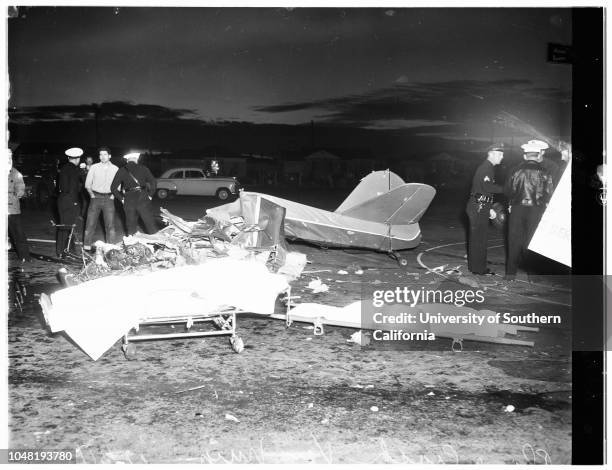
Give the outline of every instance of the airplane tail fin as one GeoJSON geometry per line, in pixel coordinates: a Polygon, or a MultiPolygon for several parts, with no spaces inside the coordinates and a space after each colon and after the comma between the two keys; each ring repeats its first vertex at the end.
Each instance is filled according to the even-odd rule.
{"type": "Polygon", "coordinates": [[[342,213],[378,195],[386,193],[393,189],[406,183],[396,174],[388,170],[382,171],[374,171],[362,178],[360,182],[335,211],[337,213],[342,213]]]}
{"type": "Polygon", "coordinates": [[[396,225],[410,224],[418,222],[429,206],[436,192],[434,188],[428,185],[419,183],[406,183],[397,175],[388,170],[373,172],[362,179],[359,184],[335,211],[337,213],[363,220],[396,225]]]}

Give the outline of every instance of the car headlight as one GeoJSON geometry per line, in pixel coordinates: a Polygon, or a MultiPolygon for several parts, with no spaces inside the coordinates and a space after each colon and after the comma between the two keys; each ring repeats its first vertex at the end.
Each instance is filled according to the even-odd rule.
{"type": "Polygon", "coordinates": [[[235,184],[232,183],[229,188],[230,190],[230,192],[234,193],[235,191],[235,184]]]}

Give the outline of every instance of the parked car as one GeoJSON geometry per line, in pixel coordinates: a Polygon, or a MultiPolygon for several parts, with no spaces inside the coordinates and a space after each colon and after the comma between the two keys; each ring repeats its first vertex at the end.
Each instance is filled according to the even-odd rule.
{"type": "Polygon", "coordinates": [[[207,176],[203,169],[192,167],[185,167],[181,168],[173,168],[166,171],[157,180],[157,189],[156,194],[159,199],[165,199],[170,196],[177,195],[215,196],[221,200],[226,200],[232,195],[237,195],[241,187],[241,185],[235,177],[227,177],[207,176]]]}
{"type": "Polygon", "coordinates": [[[26,203],[31,203],[40,208],[46,208],[50,200],[55,194],[55,180],[52,176],[48,175],[35,174],[33,175],[24,174],[23,176],[26,189],[25,195],[26,203]]]}
{"type": "Polygon", "coordinates": [[[56,178],[53,172],[46,168],[37,168],[21,165],[16,167],[21,173],[24,179],[25,189],[24,204],[29,207],[42,209],[48,207],[52,198],[55,197],[56,178]]]}

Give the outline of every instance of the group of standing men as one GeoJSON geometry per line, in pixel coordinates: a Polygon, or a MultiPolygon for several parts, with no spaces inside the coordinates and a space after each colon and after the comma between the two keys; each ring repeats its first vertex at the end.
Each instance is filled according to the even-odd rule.
{"type": "MultiPolygon", "coordinates": [[[[539,140],[531,140],[520,147],[523,151],[523,161],[510,172],[503,186],[496,183],[494,167],[500,164],[504,156],[504,148],[502,144],[489,147],[486,160],[479,166],[474,175],[470,195],[466,209],[469,220],[468,253],[468,269],[473,273],[479,275],[494,274],[487,267],[488,219],[498,216],[492,208],[494,194],[504,194],[508,202],[507,256],[505,274],[505,280],[513,281],[532,237],[551,197],[562,170],[552,162],[545,162],[543,157],[548,144],[539,140]]],[[[569,148],[561,154],[563,162],[567,163],[569,156],[569,148]]]]}
{"type": "Polygon", "coordinates": [[[91,165],[84,175],[79,166],[84,151],[76,146],[65,151],[68,161],[59,171],[57,184],[58,194],[57,206],[59,215],[59,223],[56,242],[56,252],[59,257],[71,250],[79,255],[82,222],[81,217],[81,196],[84,187],[89,198],[82,249],[91,250],[100,212],[103,217],[106,243],[117,243],[117,230],[115,226],[115,200],[122,202],[125,215],[127,235],[131,235],[138,230],[138,216],[142,219],[146,231],[153,234],[156,230],[151,203],[152,197],[156,189],[156,181],[148,168],[138,162],[140,153],[130,153],[123,156],[127,164],[120,168],[112,163],[110,150],[106,147],[100,147],[99,152],[100,162],[91,165]]]}

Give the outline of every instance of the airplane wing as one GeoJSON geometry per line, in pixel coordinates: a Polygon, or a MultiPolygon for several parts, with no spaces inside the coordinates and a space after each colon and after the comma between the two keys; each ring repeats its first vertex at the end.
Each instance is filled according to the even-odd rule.
{"type": "Polygon", "coordinates": [[[571,218],[572,195],[571,192],[571,164],[565,170],[540,221],[528,246],[530,250],[552,259],[569,267],[572,267],[571,218]]]}
{"type": "Polygon", "coordinates": [[[370,193],[370,198],[339,213],[343,215],[363,220],[388,224],[396,224],[401,225],[419,222],[418,221],[427,209],[436,192],[434,188],[428,185],[419,183],[408,183],[397,187],[383,194],[372,197],[370,193]]]}

